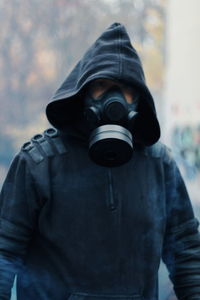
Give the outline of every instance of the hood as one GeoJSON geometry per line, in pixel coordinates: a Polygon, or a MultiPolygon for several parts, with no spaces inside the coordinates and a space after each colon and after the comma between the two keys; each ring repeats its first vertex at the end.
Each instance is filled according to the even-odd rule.
{"type": "Polygon", "coordinates": [[[139,89],[140,93],[139,105],[138,109],[139,113],[136,125],[134,138],[136,142],[147,146],[156,143],[160,136],[160,127],[156,116],[156,112],[153,98],[145,82],[145,77],[140,59],[136,51],[131,44],[130,39],[124,26],[119,23],[114,23],[104,32],[100,36],[91,46],[64,81],[54,95],[46,108],[46,114],[50,123],[59,130],[65,132],[70,135],[76,135],[82,138],[87,138],[88,130],[83,117],[83,101],[84,93],[88,83],[93,80],[99,78],[106,78],[119,81],[123,81],[139,89]]]}

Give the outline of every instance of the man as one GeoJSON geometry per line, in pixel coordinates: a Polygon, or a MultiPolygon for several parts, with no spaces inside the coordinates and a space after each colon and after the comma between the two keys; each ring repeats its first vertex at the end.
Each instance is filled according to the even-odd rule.
{"type": "Polygon", "coordinates": [[[54,127],[46,130],[43,134],[38,134],[25,144],[12,162],[1,193],[0,262],[0,300],[9,300],[14,277],[17,273],[17,292],[18,300],[48,300],[52,299],[61,300],[120,300],[158,300],[158,270],[161,258],[166,264],[178,299],[191,300],[200,299],[200,239],[198,229],[199,222],[196,218],[182,178],[168,148],[159,142],[160,129],[155,110],[153,99],[145,83],[142,65],[124,27],[118,23],[114,23],[96,40],[57,91],[46,109],[48,119],[54,127]]]}

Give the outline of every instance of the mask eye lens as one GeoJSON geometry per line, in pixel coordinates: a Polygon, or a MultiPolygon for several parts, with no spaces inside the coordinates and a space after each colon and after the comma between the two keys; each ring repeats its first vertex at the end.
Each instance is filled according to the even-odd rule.
{"type": "Polygon", "coordinates": [[[122,90],[127,102],[130,104],[135,102],[138,99],[139,93],[137,90],[130,86],[124,85],[122,86],[122,90]]]}
{"type": "Polygon", "coordinates": [[[117,85],[121,90],[127,102],[127,103],[131,104],[132,103],[138,99],[139,93],[135,88],[125,83],[121,83],[119,82],[117,83],[111,80],[107,79],[98,79],[96,80],[95,80],[89,84],[89,92],[92,97],[92,98],[97,100],[101,99],[102,94],[104,93],[110,88],[115,85],[117,85]]]}
{"type": "Polygon", "coordinates": [[[89,85],[89,91],[91,95],[94,99],[99,99],[102,94],[109,88],[109,83],[105,81],[104,81],[99,80],[94,82],[89,85]]]}

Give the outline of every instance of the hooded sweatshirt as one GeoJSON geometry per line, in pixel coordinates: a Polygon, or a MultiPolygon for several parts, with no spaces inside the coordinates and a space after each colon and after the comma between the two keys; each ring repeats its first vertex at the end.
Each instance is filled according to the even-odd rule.
{"type": "Polygon", "coordinates": [[[52,125],[59,129],[63,130],[66,125],[69,133],[69,127],[73,124],[72,132],[76,129],[83,135],[88,133],[87,126],[84,122],[83,113],[83,102],[84,92],[91,81],[100,78],[105,78],[124,82],[138,89],[140,93],[139,113],[135,131],[134,139],[147,146],[154,143],[160,138],[160,127],[156,115],[154,102],[151,94],[145,83],[144,73],[140,59],[136,51],[132,46],[128,35],[124,26],[118,23],[114,23],[102,34],[88,50],[56,92],[51,102],[47,106],[46,112],[48,119],[52,125]]]}
{"type": "Polygon", "coordinates": [[[161,258],[166,265],[178,299],[191,300],[200,298],[200,238],[198,230],[199,222],[195,216],[183,179],[169,149],[158,141],[161,133],[152,96],[146,85],[142,65],[137,53],[133,47],[124,26],[115,22],[95,41],[56,92],[46,110],[47,118],[54,127],[34,136],[30,141],[24,144],[19,152],[14,158],[10,167],[1,192],[0,207],[0,300],[8,300],[15,275],[17,273],[17,300],[24,300],[128,300],[158,300],[158,271],[161,258]],[[130,161],[120,166],[112,168],[97,165],[88,157],[88,137],[89,133],[83,112],[83,100],[89,82],[100,77],[127,83],[139,89],[140,95],[137,122],[134,135],[135,146],[133,155],[130,161]]]}

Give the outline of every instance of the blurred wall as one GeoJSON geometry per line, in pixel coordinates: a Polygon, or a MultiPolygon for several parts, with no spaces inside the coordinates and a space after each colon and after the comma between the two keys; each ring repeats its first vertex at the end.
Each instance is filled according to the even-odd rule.
{"type": "Polygon", "coordinates": [[[199,17],[200,7],[200,0],[170,0],[168,6],[167,29],[166,56],[167,56],[165,89],[165,102],[164,139],[173,149],[175,153],[177,161],[187,182],[187,185],[190,192],[193,203],[198,205],[200,204],[199,193],[197,189],[200,182],[200,61],[199,57],[200,51],[200,21],[199,17]]]}
{"type": "MultiPolygon", "coordinates": [[[[200,0],[169,0],[166,15],[166,34],[165,63],[166,67],[164,84],[165,88],[163,105],[162,109],[163,123],[163,135],[161,139],[171,147],[186,183],[187,188],[189,192],[196,216],[200,218],[200,197],[199,193],[200,175],[200,61],[199,57],[200,49],[200,20],[199,16],[200,8],[200,0]]],[[[168,278],[168,274],[165,266],[162,262],[159,270],[160,292],[159,290],[160,299],[167,300],[176,300],[171,283],[168,278]]]]}
{"type": "Polygon", "coordinates": [[[168,15],[167,56],[168,57],[166,83],[166,104],[168,113],[166,120],[168,131],[171,131],[175,124],[183,125],[187,124],[196,125],[200,120],[200,61],[199,57],[200,53],[200,21],[199,17],[200,7],[200,0],[170,0],[168,9],[169,13],[168,15]]]}

